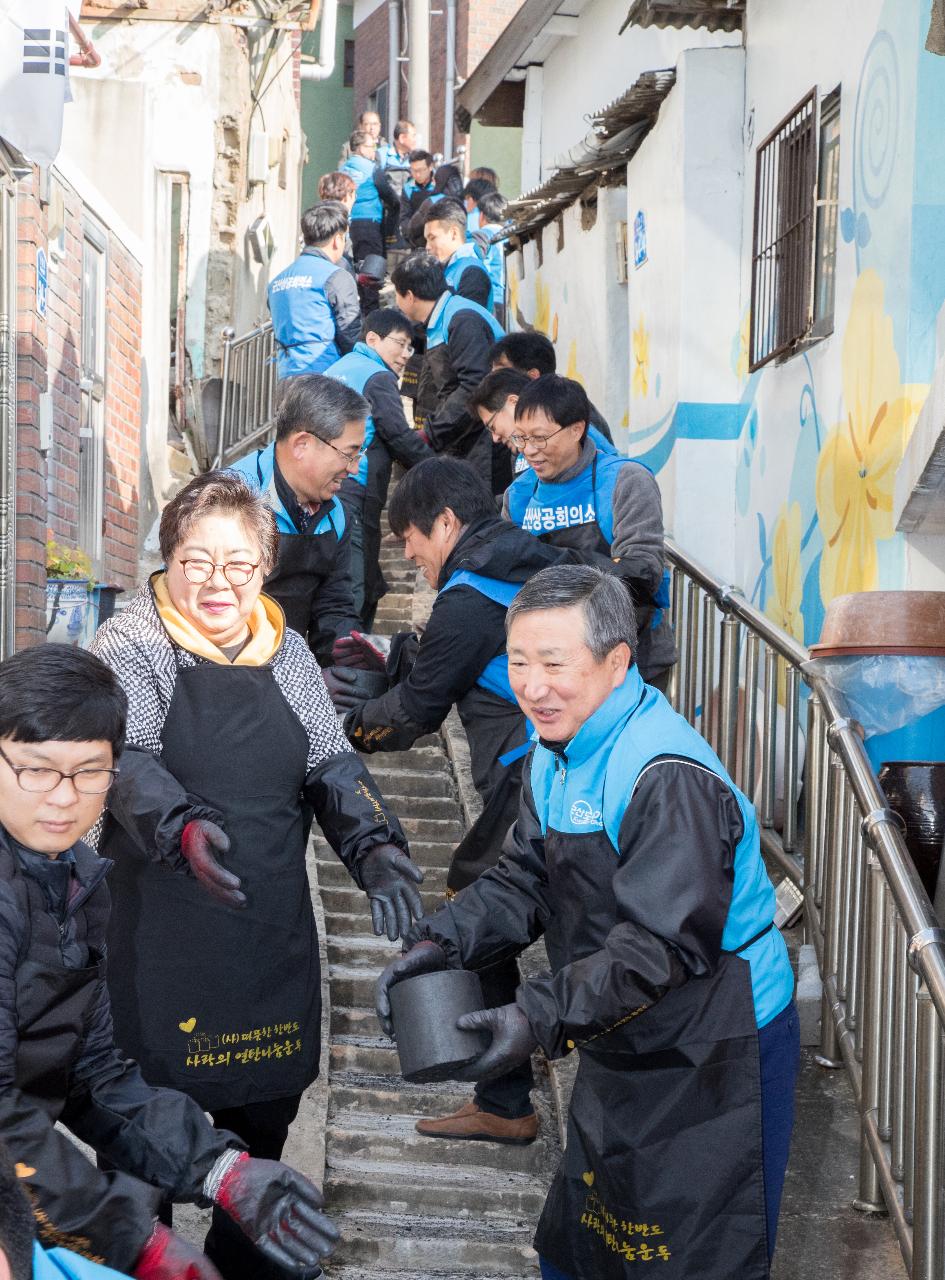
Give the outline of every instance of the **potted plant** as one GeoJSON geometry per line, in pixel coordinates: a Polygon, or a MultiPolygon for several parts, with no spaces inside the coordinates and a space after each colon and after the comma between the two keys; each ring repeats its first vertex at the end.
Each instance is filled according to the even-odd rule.
{"type": "Polygon", "coordinates": [[[69,547],[57,541],[51,530],[47,533],[46,556],[47,582],[47,641],[78,645],[84,631],[95,581],[89,556],[80,549],[69,547]]]}

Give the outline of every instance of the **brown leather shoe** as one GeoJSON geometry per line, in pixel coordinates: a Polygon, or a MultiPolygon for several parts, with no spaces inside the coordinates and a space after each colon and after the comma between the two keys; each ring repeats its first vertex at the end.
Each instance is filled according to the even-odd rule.
{"type": "Polygon", "coordinates": [[[438,1138],[483,1141],[488,1141],[509,1145],[528,1145],[534,1141],[538,1132],[538,1118],[536,1114],[516,1119],[507,1119],[482,1110],[474,1101],[467,1104],[453,1114],[438,1118],[424,1118],[417,1122],[416,1130],[423,1135],[438,1138]]]}

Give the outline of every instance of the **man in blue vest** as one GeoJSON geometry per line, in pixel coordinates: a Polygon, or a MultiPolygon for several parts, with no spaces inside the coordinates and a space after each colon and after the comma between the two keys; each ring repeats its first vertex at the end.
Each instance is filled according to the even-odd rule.
{"type": "Polygon", "coordinates": [[[491,1045],[460,1076],[483,1081],[526,1061],[537,1046],[553,1059],[578,1049],[580,1062],[570,1105],[566,1148],[540,1220],[535,1243],[546,1280],[633,1280],[649,1260],[667,1280],[767,1280],[789,1148],[800,1043],[793,974],[784,941],[774,925],[775,895],[762,861],[756,815],[703,738],[641,677],[633,661],[635,622],[631,600],[613,576],[583,565],[548,568],[530,580],[509,607],[506,622],[510,682],[539,739],[524,769],[520,811],[498,865],[407,933],[407,953],[387,968],[378,985],[378,1014],[390,1031],[390,986],[419,972],[476,967],[497,954],[516,954],[544,935],[552,973],[522,982],[514,1004],[462,1016],[459,1026],[491,1032],[491,1045]]]}
{"type": "Polygon", "coordinates": [[[454,294],[448,287],[442,266],[431,254],[416,253],[404,261],[391,273],[397,306],[415,325],[424,326],[426,344],[415,405],[415,420],[423,429],[433,450],[468,458],[495,494],[503,492],[512,478],[511,454],[502,445],[494,445],[476,415],[469,410],[469,395],[488,371],[488,352],[503,331],[489,311],[471,300],[454,294]]]}
{"type": "Polygon", "coordinates": [[[400,229],[405,241],[409,242],[409,227],[412,219],[426,200],[430,198],[435,192],[434,176],[435,170],[434,158],[430,152],[420,149],[415,149],[409,155],[409,177],[402,190],[400,206],[400,229]]]}
{"type": "Polygon", "coordinates": [[[410,178],[410,156],[417,145],[417,131],[412,121],[404,119],[396,122],[392,132],[392,141],[377,148],[377,165],[386,177],[390,190],[396,198],[396,205],[386,205],[383,226],[386,253],[395,255],[394,265],[405,252],[408,246],[403,238],[400,227],[401,200],[405,186],[410,178]]]}
{"type": "Polygon", "coordinates": [[[300,222],[304,248],[299,258],[273,279],[268,288],[268,299],[277,351],[277,371],[282,379],[306,373],[319,373],[354,346],[360,329],[360,306],[355,279],[343,264],[348,228],[348,215],[344,207],[336,201],[326,201],[305,211],[300,222]]]}
{"type": "Polygon", "coordinates": [[[350,567],[350,541],[339,493],[346,476],[356,474],[361,462],[369,404],[361,395],[334,379],[318,375],[303,375],[290,381],[276,412],[276,441],[240,459],[232,468],[267,497],[279,530],[279,553],[276,566],[266,580],[266,590],[284,610],[288,625],[304,636],[319,660],[327,663],[335,639],[361,627],[361,620],[354,607],[350,567]]]}
{"type": "MultiPolygon", "coordinates": [[[[425,734],[437,731],[455,704],[470,744],[472,780],[483,802],[483,812],[453,856],[446,883],[449,894],[462,890],[498,860],[503,840],[518,811],[522,763],[532,731],[510,689],[505,648],[506,607],[530,577],[551,564],[560,563],[566,554],[542,545],[497,517],[491,494],[467,462],[439,457],[419,464],[400,481],[389,506],[390,529],[405,542],[405,553],[438,593],[421,638],[407,634],[395,637],[387,669],[392,685],[388,692],[365,702],[358,697],[356,675],[350,667],[333,667],[325,676],[338,708],[347,710],[344,727],[354,747],[365,753],[406,750],[425,734]]],[[[427,1136],[523,1144],[534,1140],[539,1126],[529,1097],[533,1082],[528,1061],[508,1075],[477,1088],[475,1099],[451,1116],[420,1120],[416,1129],[427,1136]]],[[[519,979],[515,962],[489,966],[482,974],[484,994],[491,1007],[514,1001],[519,979]]],[[[353,661],[354,644],[341,640],[333,655],[340,663],[353,661]]]]}
{"type": "MultiPolygon", "coordinates": [[[[535,330],[521,330],[506,334],[495,343],[490,353],[490,362],[492,369],[508,368],[520,371],[533,380],[550,373],[556,373],[556,352],[553,342],[544,334],[535,330]]],[[[596,437],[601,435],[614,453],[612,432],[606,419],[593,402],[589,401],[590,425],[596,433],[595,441],[604,452],[608,451],[596,437]]]]}
{"type": "Polygon", "coordinates": [[[352,351],[329,368],[326,373],[365,397],[371,409],[366,424],[363,454],[356,474],[346,476],[339,495],[350,531],[352,588],[355,608],[366,629],[370,630],[378,602],[387,590],[380,568],[381,513],[386,502],[393,461],[398,461],[407,469],[432,454],[420,433],[410,427],[405,417],[398,384],[412,352],[412,323],[394,307],[373,311],[364,322],[362,338],[352,351]]]}
{"type": "Polygon", "coordinates": [[[475,245],[466,238],[467,226],[466,215],[461,205],[451,200],[444,199],[433,206],[425,221],[424,234],[427,250],[443,264],[447,285],[458,295],[468,298],[491,311],[494,302],[492,282],[475,245]]]}
{"type": "Polygon", "coordinates": [[[476,226],[472,232],[472,240],[489,275],[493,290],[493,310],[500,323],[505,323],[506,263],[505,245],[503,240],[494,238],[503,232],[508,205],[506,198],[496,191],[490,190],[481,195],[473,211],[476,226]]]}
{"type": "MultiPolygon", "coordinates": [[[[355,202],[351,211],[350,229],[353,257],[357,265],[370,256],[387,257],[382,229],[385,207],[389,206],[396,213],[399,209],[399,198],[394,194],[386,174],[376,163],[377,145],[375,138],[367,131],[357,130],[350,137],[350,154],[339,170],[348,175],[356,184],[355,202]]],[[[377,306],[378,290],[376,286],[362,287],[362,306],[366,312],[377,306]]]]}
{"type": "Polygon", "coordinates": [[[677,654],[667,610],[669,602],[664,562],[661,494],[654,476],[646,467],[625,457],[602,452],[589,436],[589,401],[578,382],[551,373],[531,382],[520,394],[515,408],[516,432],[510,439],[530,468],[517,476],[503,498],[503,515],[527,531],[552,545],[570,547],[580,552],[583,561],[623,578],[638,610],[641,631],[634,658],[644,679],[664,690],[677,654]]]}

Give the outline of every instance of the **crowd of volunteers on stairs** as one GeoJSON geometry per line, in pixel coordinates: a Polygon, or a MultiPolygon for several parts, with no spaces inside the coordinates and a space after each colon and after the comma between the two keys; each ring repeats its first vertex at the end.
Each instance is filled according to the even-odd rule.
{"type": "Polygon", "coordinates": [[[269,285],[280,380],[272,441],[225,469],[196,477],[164,509],[159,528],[163,565],[96,635],[90,653],[48,644],[0,664],[0,1277],[127,1275],[153,1280],[316,1277],[339,1237],[319,1189],[280,1158],[320,1057],[322,978],[305,856],[314,823],[367,903],[375,934],[404,945],[376,987],[379,1025],[393,1033],[390,992],[400,981],[450,968],[478,972],[485,1007],[459,1020],[488,1044],[456,1077],[473,1085],[459,1109],[420,1117],[415,1128],[428,1139],[527,1145],[538,1136],[532,1060],[578,1055],[566,1147],[534,1235],[545,1280],[629,1280],[649,1260],[670,1280],[761,1280],[769,1275],[790,1141],[799,1050],[792,975],[752,808],[709,747],[665,698],[674,664],[659,485],[648,468],[617,451],[608,425],[579,382],[556,374],[554,345],[538,332],[505,332],[501,197],[494,174],[435,165],[406,120],[383,145],[368,115],[301,220],[302,255],[269,285]],[[442,900],[426,913],[404,826],[364,762],[436,733],[454,707],[464,727],[481,814],[455,847],[442,900]],[[384,584],[381,515],[387,506],[390,533],[436,595],[425,626],[384,637],[371,631],[384,584]],[[174,1230],[173,1206],[187,1201],[213,1210],[202,1250],[174,1230]],[[551,971],[522,980],[515,957],[543,937],[551,971]],[[387,503],[394,464],[404,471],[387,503]],[[68,1134],[94,1149],[93,1165],[68,1134]]]}

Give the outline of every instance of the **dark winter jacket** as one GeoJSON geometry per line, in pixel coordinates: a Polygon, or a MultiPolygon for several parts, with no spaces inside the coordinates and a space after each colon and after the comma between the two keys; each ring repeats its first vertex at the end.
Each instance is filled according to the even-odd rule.
{"type": "Polygon", "coordinates": [[[180,1092],[148,1086],[136,1065],[116,1048],[102,960],[110,901],[105,879],[111,865],[81,842],[58,861],[74,859],[66,895],[59,895],[40,856],[20,850],[0,827],[0,1138],[15,1159],[33,1204],[40,1242],[48,1248],[63,1246],[121,1271],[130,1271],[150,1234],[162,1194],[174,1200],[207,1203],[202,1194],[203,1180],[226,1147],[240,1145],[233,1135],[213,1129],[197,1104],[180,1092]],[[105,1172],[95,1167],[56,1122],[107,1159],[116,1171],[105,1172]],[[56,973],[75,981],[72,1012],[54,991],[56,973]],[[42,965],[46,980],[29,971],[33,965],[42,965]]]}

